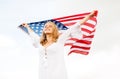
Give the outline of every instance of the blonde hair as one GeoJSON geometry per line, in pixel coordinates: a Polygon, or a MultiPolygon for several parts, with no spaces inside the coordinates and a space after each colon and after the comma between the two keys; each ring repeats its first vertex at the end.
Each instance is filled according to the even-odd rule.
{"type": "MultiPolygon", "coordinates": [[[[50,23],[52,26],[53,31],[51,35],[52,35],[52,41],[55,42],[56,42],[59,36],[59,32],[57,27],[56,24],[50,21],[49,21],[45,24],[50,23]]],[[[45,33],[43,31],[42,33],[40,41],[40,44],[45,45],[47,42],[47,38],[45,33]]]]}

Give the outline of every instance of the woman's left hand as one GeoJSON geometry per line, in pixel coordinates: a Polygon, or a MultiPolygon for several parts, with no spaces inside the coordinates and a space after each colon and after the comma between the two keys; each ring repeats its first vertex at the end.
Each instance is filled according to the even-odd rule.
{"type": "Polygon", "coordinates": [[[96,10],[93,11],[88,15],[92,16],[90,17],[97,16],[98,11],[96,10]]]}

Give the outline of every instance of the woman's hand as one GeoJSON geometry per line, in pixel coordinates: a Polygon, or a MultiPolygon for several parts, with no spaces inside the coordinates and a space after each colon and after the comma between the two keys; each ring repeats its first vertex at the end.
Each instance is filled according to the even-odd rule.
{"type": "Polygon", "coordinates": [[[27,28],[28,32],[29,33],[34,31],[29,27],[29,25],[27,23],[23,23],[22,26],[27,28]]]}
{"type": "Polygon", "coordinates": [[[90,17],[97,16],[98,11],[96,10],[92,11],[89,15],[90,17]]]}
{"type": "Polygon", "coordinates": [[[21,25],[27,28],[30,26],[26,23],[24,23],[21,25]]]}
{"type": "Polygon", "coordinates": [[[96,10],[93,11],[88,15],[80,21],[80,23],[81,25],[85,23],[88,19],[92,17],[97,16],[98,11],[96,10]]]}

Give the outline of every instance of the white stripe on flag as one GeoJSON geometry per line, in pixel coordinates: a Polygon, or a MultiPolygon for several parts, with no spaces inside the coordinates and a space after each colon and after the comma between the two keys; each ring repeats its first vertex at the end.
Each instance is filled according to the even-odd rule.
{"type": "Polygon", "coordinates": [[[75,50],[85,52],[89,52],[89,50],[87,50],[79,48],[73,48],[69,50],[72,51],[77,51],[75,50]]]}

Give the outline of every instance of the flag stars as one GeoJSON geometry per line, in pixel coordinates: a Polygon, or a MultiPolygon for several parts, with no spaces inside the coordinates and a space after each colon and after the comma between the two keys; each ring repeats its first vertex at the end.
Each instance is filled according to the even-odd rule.
{"type": "Polygon", "coordinates": [[[43,27],[40,27],[41,30],[43,30],[43,27]]]}
{"type": "Polygon", "coordinates": [[[38,31],[41,33],[42,33],[42,30],[38,31]]]}
{"type": "Polygon", "coordinates": [[[35,30],[36,34],[38,31],[39,30],[35,30]]]}
{"type": "Polygon", "coordinates": [[[36,24],[36,26],[40,26],[40,24],[36,24]]]}
{"type": "Polygon", "coordinates": [[[31,26],[32,29],[34,29],[34,26],[31,26]]]}
{"type": "Polygon", "coordinates": [[[36,28],[37,29],[39,29],[38,25],[36,28]]]}
{"type": "Polygon", "coordinates": [[[43,28],[45,24],[43,23],[41,25],[43,28]]]}

